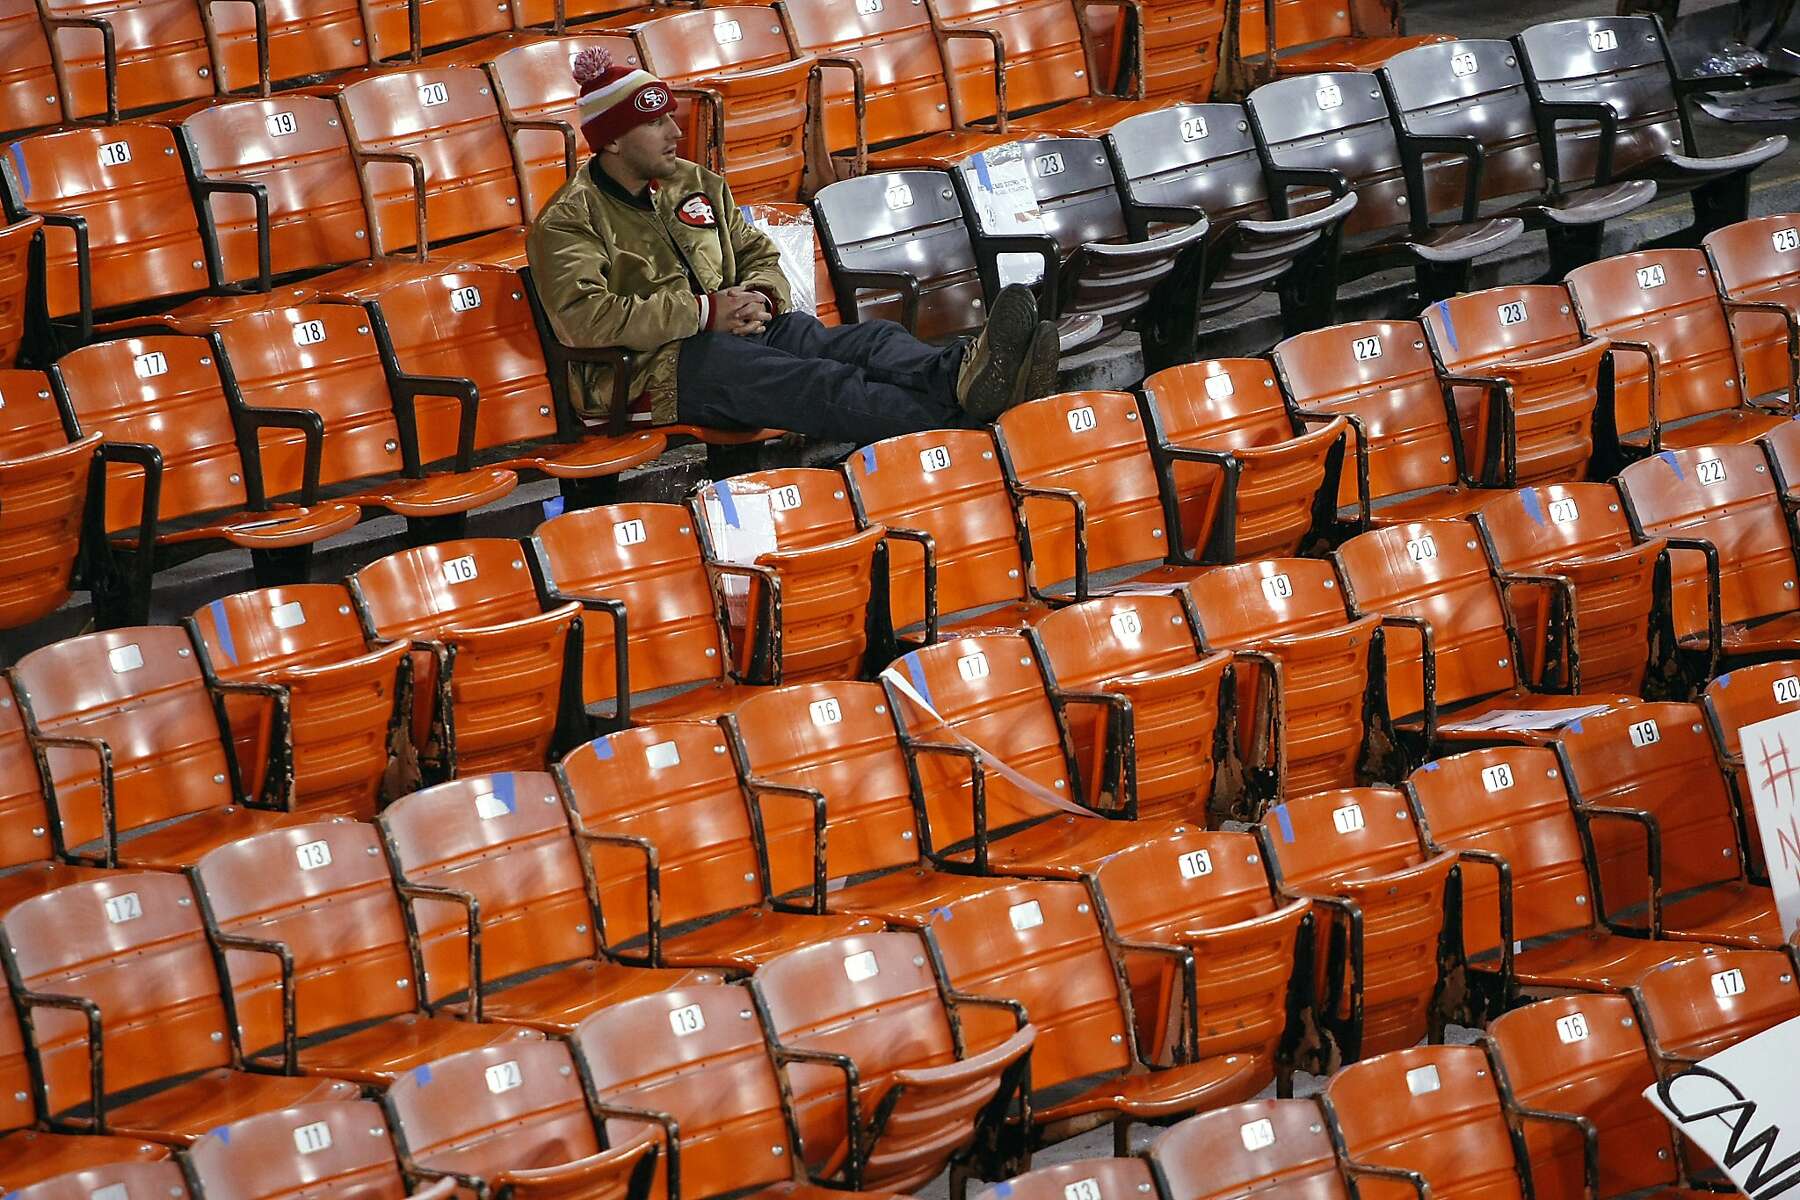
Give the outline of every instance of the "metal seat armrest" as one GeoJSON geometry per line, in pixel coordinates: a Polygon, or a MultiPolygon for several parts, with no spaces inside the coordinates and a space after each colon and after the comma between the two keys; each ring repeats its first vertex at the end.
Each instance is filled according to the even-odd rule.
{"type": "MultiPolygon", "coordinates": [[[[823,793],[814,788],[782,783],[750,775],[743,780],[743,786],[754,802],[759,825],[766,828],[767,823],[762,814],[766,796],[773,795],[799,799],[808,802],[812,825],[813,844],[812,849],[813,867],[812,898],[809,904],[800,908],[784,904],[770,897],[776,908],[822,915],[827,912],[826,902],[829,880],[827,854],[827,801],[823,793]]],[[[766,857],[765,840],[759,836],[759,854],[764,855],[763,870],[770,890],[773,886],[772,869],[766,857]]]]}
{"type": "MultiPolygon", "coordinates": [[[[279,963],[283,1026],[281,1074],[292,1076],[299,1074],[296,995],[294,983],[294,961],[290,947],[279,941],[230,933],[214,928],[211,932],[212,940],[222,949],[264,954],[275,957],[279,963]]],[[[256,1061],[249,1056],[248,1049],[240,1044],[239,1049],[247,1066],[254,1066],[256,1061]]],[[[238,1034],[240,1041],[244,1033],[240,1024],[238,1034]]]]}
{"type": "MultiPolygon", "coordinates": [[[[1089,599],[1086,532],[1087,521],[1085,500],[1079,493],[1070,489],[1014,484],[1012,489],[1017,501],[1034,498],[1051,500],[1071,505],[1074,513],[1075,571],[1076,599],[1081,601],[1089,599]]],[[[1050,601],[1051,597],[1043,593],[1034,582],[1029,585],[1033,595],[1040,600],[1050,601]]]]}
{"type": "MultiPolygon", "coordinates": [[[[468,943],[469,997],[466,1005],[468,1019],[479,1022],[483,1014],[483,992],[480,905],[478,898],[466,891],[439,886],[399,880],[396,886],[407,907],[416,913],[416,903],[422,901],[456,904],[464,910],[468,943]]],[[[427,999],[423,1001],[429,1009],[435,1006],[427,999]]]]}
{"type": "MultiPolygon", "coordinates": [[[[646,838],[630,835],[592,831],[577,825],[575,832],[578,840],[588,845],[614,846],[635,851],[644,858],[646,943],[645,955],[636,960],[637,966],[663,967],[660,882],[660,856],[657,847],[646,838]]],[[[625,961],[634,961],[609,948],[608,952],[625,961]]]]}
{"type": "MultiPolygon", "coordinates": [[[[1006,80],[1006,45],[1003,33],[997,30],[951,25],[941,25],[934,21],[933,30],[940,56],[947,73],[954,69],[947,42],[958,39],[980,40],[989,43],[992,52],[995,107],[994,133],[1007,133],[1008,111],[1006,80]]],[[[957,129],[967,129],[970,125],[962,115],[955,88],[950,91],[953,123],[957,129]]]]}
{"type": "MultiPolygon", "coordinates": [[[[1591,825],[1594,818],[1622,820],[1638,825],[1645,833],[1650,888],[1648,905],[1649,911],[1649,936],[1653,939],[1662,939],[1662,851],[1659,825],[1653,815],[1643,810],[1612,806],[1598,806],[1578,803],[1574,810],[1584,823],[1591,825]]],[[[1597,903],[1595,907],[1596,916],[1612,928],[1612,922],[1606,918],[1603,906],[1597,903]]]]}

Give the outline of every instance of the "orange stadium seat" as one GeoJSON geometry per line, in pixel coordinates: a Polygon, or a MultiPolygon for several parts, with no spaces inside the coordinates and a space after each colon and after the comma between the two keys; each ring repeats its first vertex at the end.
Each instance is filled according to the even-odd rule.
{"type": "Polygon", "coordinates": [[[975,1194],[975,1200],[1065,1200],[1071,1188],[1098,1200],[1123,1200],[1157,1192],[1149,1166],[1141,1158],[1107,1158],[1103,1159],[1080,1159],[1039,1167],[983,1189],[975,1194]]]}
{"type": "MultiPolygon", "coordinates": [[[[1056,610],[1036,627],[1039,649],[1063,692],[1119,695],[1130,707],[1095,709],[1083,716],[1064,709],[1088,806],[1099,806],[1105,781],[1105,762],[1116,740],[1129,742],[1127,793],[1134,793],[1140,817],[1183,817],[1203,823],[1214,798],[1224,737],[1240,686],[1236,660],[1261,661],[1255,653],[1212,651],[1205,648],[1189,594],[1179,588],[1166,594],[1147,593],[1100,597],[1056,610]]],[[[1263,774],[1253,783],[1279,793],[1279,764],[1272,746],[1245,765],[1263,774]]],[[[1245,694],[1242,722],[1258,718],[1245,694]]]]}
{"type": "Polygon", "coordinates": [[[361,516],[356,504],[316,500],[316,470],[309,469],[299,505],[268,505],[259,456],[244,458],[240,451],[239,420],[249,429],[289,428],[303,433],[309,445],[323,440],[317,415],[267,410],[245,415],[232,413],[215,343],[203,337],[158,334],[96,343],[66,354],[50,371],[81,428],[105,435],[99,456],[106,467],[102,520],[113,545],[131,551],[130,571],[117,601],[128,620],[145,620],[151,580],[160,563],[180,546],[225,543],[249,550],[275,552],[296,561],[301,574],[310,546],[354,526],[361,516]]]}
{"type": "Polygon", "coordinates": [[[365,19],[371,40],[370,57],[373,62],[405,57],[416,61],[422,51],[513,30],[518,24],[512,0],[504,6],[484,0],[366,0],[365,19]]]}
{"type": "Polygon", "coordinates": [[[1760,397],[1748,394],[1727,313],[1704,255],[1698,250],[1648,250],[1601,260],[1573,270],[1567,280],[1584,331],[1612,340],[1614,364],[1614,422],[1621,448],[1635,455],[1662,450],[1751,441],[1793,414],[1800,398],[1792,372],[1778,382],[1776,392],[1760,397]]]}
{"type": "MultiPolygon", "coordinates": [[[[4,791],[0,793],[0,868],[22,868],[0,876],[0,915],[17,900],[93,875],[97,869],[63,861],[67,851],[60,822],[54,821],[41,774],[38,745],[28,735],[23,715],[11,683],[0,677],[0,780],[4,780],[4,791]]],[[[0,1136],[0,1163],[6,1162],[6,1141],[0,1136]]]]}
{"type": "Polygon", "coordinates": [[[26,1039],[36,1054],[48,1115],[65,1127],[143,1138],[177,1146],[189,1145],[225,1121],[317,1101],[355,1099],[358,1090],[347,1082],[260,1074],[241,1069],[213,956],[188,880],[175,873],[118,871],[92,881],[73,883],[15,906],[3,917],[8,973],[37,998],[14,993],[22,1007],[26,1039]],[[96,1097],[93,1085],[104,1079],[105,1093],[96,1097]],[[41,997],[66,997],[54,1007],[41,997]]]}
{"type": "Polygon", "coordinates": [[[246,837],[209,852],[192,872],[213,940],[220,946],[231,987],[238,1038],[248,1063],[286,1073],[325,1076],[383,1088],[417,1065],[464,1050],[540,1036],[535,1031],[421,1013],[405,914],[374,826],[361,821],[337,821],[295,826],[246,837]]]}
{"type": "Polygon", "coordinates": [[[588,154],[577,109],[580,92],[570,66],[576,56],[589,48],[605,50],[619,66],[636,67],[641,63],[635,44],[627,34],[594,32],[522,43],[493,56],[486,66],[513,148],[518,176],[523,186],[526,216],[535,217],[588,154]]]}
{"type": "Polygon", "coordinates": [[[248,4],[215,4],[202,1],[201,14],[214,41],[220,91],[237,93],[253,87],[259,95],[268,96],[273,83],[317,78],[368,65],[372,61],[364,20],[364,0],[266,0],[259,8],[248,4]],[[258,34],[258,15],[265,26],[265,34],[258,34]]]}
{"type": "Polygon", "coordinates": [[[582,624],[579,606],[571,603],[541,608],[520,543],[509,538],[455,540],[396,552],[366,565],[347,580],[367,635],[376,646],[402,641],[412,648],[415,706],[414,739],[423,760],[448,777],[505,769],[541,770],[566,724],[579,717],[575,702],[582,624]]]}
{"type": "Polygon", "coordinates": [[[923,643],[932,643],[946,630],[1010,628],[1041,619],[1050,610],[1037,594],[1023,546],[1022,531],[990,432],[943,430],[890,437],[857,450],[844,464],[851,494],[862,520],[883,526],[888,542],[889,604],[896,633],[921,628],[923,643]]]}
{"type": "Polygon", "coordinates": [[[1449,389],[1436,372],[1420,324],[1409,321],[1366,321],[1326,327],[1288,337],[1276,345],[1272,356],[1280,383],[1301,418],[1344,416],[1352,426],[1350,452],[1346,452],[1337,501],[1339,518],[1365,526],[1468,513],[1485,498],[1470,486],[1449,389]]]}
{"type": "Polygon", "coordinates": [[[1310,536],[1324,536],[1334,518],[1349,429],[1345,416],[1293,417],[1267,360],[1239,358],[1187,363],[1152,373],[1143,380],[1143,411],[1154,454],[1162,461],[1165,493],[1173,497],[1178,531],[1176,542],[1209,561],[1225,562],[1298,554],[1310,536]]]}
{"type": "MultiPolygon", "coordinates": [[[[1668,545],[1658,537],[1635,542],[1617,488],[1611,483],[1569,483],[1497,492],[1471,515],[1498,577],[1566,581],[1575,598],[1574,649],[1584,687],[1594,691],[1641,695],[1650,661],[1666,657],[1667,583],[1661,582],[1668,545]]],[[[1541,586],[1512,588],[1505,598],[1521,643],[1523,676],[1544,679],[1552,598],[1541,586]]]]}
{"type": "Polygon", "coordinates": [[[348,590],[336,583],[260,589],[224,597],[197,609],[190,621],[203,668],[222,681],[266,684],[267,694],[226,696],[226,713],[246,791],[261,791],[264,781],[258,768],[268,763],[271,750],[280,757],[275,768],[295,811],[372,817],[385,790],[383,777],[400,750],[412,677],[408,644],[397,640],[370,650],[348,590]],[[270,722],[288,732],[287,743],[269,747],[270,722]]]}
{"type": "Polygon", "coordinates": [[[1559,741],[1571,790],[1578,804],[1604,820],[1591,820],[1593,849],[1607,920],[1657,937],[1752,948],[1782,945],[1783,938],[1770,887],[1747,879],[1732,793],[1714,753],[1700,706],[1683,703],[1637,704],[1586,718],[1559,741]]]}
{"type": "Polygon", "coordinates": [[[1302,896],[1316,903],[1321,926],[1316,965],[1317,1012],[1346,1062],[1411,1045],[1428,1035],[1439,1041],[1444,1018],[1439,1009],[1442,980],[1446,887],[1457,854],[1426,849],[1404,794],[1389,788],[1356,788],[1314,793],[1273,806],[1262,816],[1259,834],[1272,859],[1271,870],[1281,894],[1302,896]]]}
{"type": "Polygon", "coordinates": [[[1578,662],[1563,651],[1557,681],[1528,678],[1521,669],[1519,640],[1507,610],[1506,593],[1517,587],[1549,588],[1561,628],[1552,627],[1559,648],[1568,646],[1575,605],[1572,589],[1545,577],[1494,576],[1473,526],[1464,521],[1443,519],[1395,525],[1361,534],[1343,543],[1334,554],[1354,612],[1375,613],[1411,628],[1387,630],[1386,690],[1390,716],[1399,728],[1418,735],[1426,755],[1439,738],[1489,740],[1498,732],[1516,730],[1527,740],[1541,739],[1543,715],[1569,709],[1573,717],[1596,706],[1629,702],[1630,696],[1585,691],[1578,662]]]}
{"type": "Polygon", "coordinates": [[[200,1138],[186,1153],[202,1194],[233,1195],[248,1200],[273,1200],[292,1191],[317,1187],[327,1191],[353,1187],[369,1200],[400,1200],[408,1194],[407,1182],[381,1106],[370,1100],[311,1103],[232,1122],[200,1138]]]}
{"type": "Polygon", "coordinates": [[[1677,963],[1645,974],[1629,991],[1643,1022],[1645,1039],[1657,1061],[1671,1069],[1683,1068],[1777,1025],[1800,1017],[1800,966],[1790,945],[1766,951],[1725,951],[1677,963]]]}
{"type": "Polygon", "coordinates": [[[54,70],[47,35],[34,0],[7,0],[0,4],[0,68],[0,132],[12,134],[59,124],[64,118],[61,89],[54,70]]]}
{"type": "Polygon", "coordinates": [[[38,10],[43,18],[64,114],[70,119],[103,116],[108,124],[117,122],[121,113],[167,106],[212,95],[219,89],[200,5],[196,0],[40,0],[38,10]]]}
{"type": "Polygon", "coordinates": [[[1280,287],[1285,311],[1293,314],[1310,273],[1321,268],[1320,254],[1358,201],[1349,193],[1307,213],[1275,219],[1269,184],[1243,107],[1235,104],[1181,104],[1124,119],[1103,136],[1119,177],[1127,222],[1139,239],[1160,221],[1203,215],[1207,219],[1199,316],[1217,317],[1256,298],[1271,287],[1280,287]]]}
{"type": "Polygon", "coordinates": [[[544,773],[505,773],[453,781],[402,797],[382,812],[377,823],[417,934],[426,1005],[430,1010],[456,1004],[469,1018],[526,1026],[565,1036],[586,1014],[630,997],[718,978],[706,972],[652,970],[615,960],[606,955],[597,896],[583,860],[595,839],[573,829],[554,780],[544,773]]]}
{"type": "Polygon", "coordinates": [[[1072,580],[1074,598],[1087,599],[1093,574],[1134,566],[1139,570],[1115,581],[1117,586],[1175,585],[1198,575],[1194,550],[1170,537],[1167,507],[1136,399],[1128,392],[1085,391],[1056,394],[1015,406],[996,420],[995,429],[1003,464],[1020,505],[1034,570],[1046,588],[1072,580]]]}
{"type": "MultiPolygon", "coordinates": [[[[1188,585],[1207,645],[1266,654],[1275,665],[1257,687],[1276,690],[1282,716],[1278,724],[1279,753],[1284,764],[1284,794],[1300,795],[1326,788],[1353,785],[1366,776],[1372,729],[1386,726],[1387,715],[1373,698],[1382,628],[1387,619],[1370,614],[1353,618],[1331,563],[1293,558],[1238,564],[1207,572],[1188,585]]],[[[1239,711],[1251,711],[1251,694],[1239,688],[1239,711]]]]}
{"type": "Polygon", "coordinates": [[[48,378],[38,371],[0,369],[0,438],[6,446],[0,453],[0,591],[0,630],[22,626],[49,614],[67,600],[78,567],[89,515],[90,480],[101,440],[99,432],[71,437],[48,378]]]}
{"type": "Polygon", "coordinates": [[[1759,396],[1793,390],[1800,351],[1800,338],[1795,335],[1795,322],[1800,319],[1800,228],[1790,214],[1776,214],[1735,223],[1707,234],[1701,243],[1725,305],[1743,370],[1746,396],[1759,396]]]}
{"type": "MultiPolygon", "coordinates": [[[[729,4],[701,9],[671,11],[634,25],[633,34],[642,50],[646,68],[677,88],[688,87],[707,93],[703,126],[722,131],[723,162],[717,166],[727,178],[735,202],[794,201],[800,193],[806,164],[806,139],[812,126],[809,98],[818,66],[811,54],[796,55],[789,45],[779,13],[765,7],[729,4]]],[[[683,119],[684,107],[678,99],[677,120],[683,119]]]]}
{"type": "Polygon", "coordinates": [[[860,529],[841,473],[823,468],[783,468],[739,475],[701,486],[690,499],[709,571],[745,579],[746,631],[737,670],[780,683],[856,677],[867,653],[874,566],[884,532],[878,523],[860,529]],[[757,527],[757,518],[741,515],[765,507],[773,542],[746,565],[732,560],[727,529],[757,527]]]}
{"type": "Polygon", "coordinates": [[[42,218],[28,216],[0,226],[0,369],[12,368],[18,361],[22,344],[27,336],[29,291],[33,273],[32,262],[37,247],[41,245],[42,218]]]}
{"type": "Polygon", "coordinates": [[[1766,874],[1760,831],[1754,806],[1750,775],[1752,765],[1760,773],[1769,770],[1767,762],[1746,763],[1740,732],[1743,727],[1800,708],[1800,664],[1788,659],[1742,667],[1719,675],[1707,683],[1699,698],[1721,764],[1729,769],[1735,805],[1743,821],[1744,847],[1754,875],[1766,874]]]}
{"type": "Polygon", "coordinates": [[[964,1009],[978,1006],[950,990],[929,960],[929,948],[916,933],[890,932],[844,938],[780,955],[757,970],[753,986],[768,1014],[770,1039],[779,1057],[785,1050],[832,1057],[833,1062],[794,1063],[788,1074],[792,1110],[809,1174],[828,1179],[849,1163],[852,1186],[900,1190],[923,1186],[996,1127],[1023,1099],[1035,1029],[1030,1024],[991,1045],[970,1045],[960,1021],[964,1009]],[[854,1126],[837,1060],[854,1064],[858,1105],[854,1126]]]}
{"type": "Polygon", "coordinates": [[[691,511],[677,504],[631,503],[567,512],[537,527],[529,540],[534,568],[546,603],[583,605],[583,697],[588,706],[612,702],[612,719],[624,726],[635,719],[712,718],[754,692],[736,672],[713,581],[704,562],[691,511]],[[678,687],[687,689],[645,704],[638,697],[678,687]]]}
{"type": "Polygon", "coordinates": [[[403,1163],[410,1172],[429,1178],[447,1176],[476,1194],[506,1193],[521,1200],[546,1200],[574,1195],[595,1200],[646,1200],[661,1165],[662,1146],[655,1129],[634,1130],[629,1138],[603,1139],[601,1123],[588,1108],[584,1086],[567,1043],[547,1039],[465,1051],[415,1069],[389,1088],[385,1102],[398,1138],[405,1147],[403,1163]]]}
{"type": "Polygon", "coordinates": [[[1451,388],[1465,456],[1473,476],[1509,487],[1583,480],[1594,455],[1593,425],[1601,371],[1612,347],[1607,338],[1583,335],[1567,292],[1559,285],[1525,285],[1492,288],[1435,302],[1421,314],[1429,349],[1451,388]]]}
{"type": "Polygon", "coordinates": [[[1323,1115],[1315,1099],[1272,1099],[1247,1102],[1188,1118],[1158,1136],[1146,1152],[1167,1195],[1211,1200],[1281,1188],[1318,1200],[1345,1200],[1353,1194],[1350,1181],[1375,1173],[1352,1162],[1340,1163],[1323,1115]]]}
{"type": "MultiPolygon", "coordinates": [[[[807,877],[802,863],[819,858],[816,844],[795,845],[792,839],[760,837],[793,802],[758,794],[747,799],[721,729],[712,723],[670,721],[618,732],[576,748],[559,764],[574,813],[591,844],[601,910],[606,913],[606,938],[615,953],[641,951],[649,965],[725,966],[748,969],[788,949],[880,927],[866,918],[828,913],[818,888],[806,904],[775,901],[771,880],[807,877]]],[[[823,861],[816,861],[812,878],[823,871],[823,861]]]]}
{"type": "Polygon", "coordinates": [[[1478,1015],[1502,1012],[1516,1004],[1522,991],[1536,995],[1568,989],[1618,990],[1653,967],[1704,951],[1694,945],[1627,936],[1605,922],[1595,901],[1596,887],[1588,869],[1583,833],[1597,818],[1572,806],[1560,761],[1552,747],[1504,746],[1466,752],[1429,762],[1411,775],[1406,786],[1433,847],[1450,850],[1459,857],[1462,954],[1481,989],[1470,1009],[1478,1015]]]}
{"type": "Polygon", "coordinates": [[[1243,59],[1267,59],[1271,45],[1274,49],[1273,63],[1263,62],[1264,71],[1282,75],[1373,70],[1396,54],[1420,45],[1451,40],[1449,35],[1402,35],[1400,5],[1332,4],[1321,5],[1308,0],[1243,0],[1239,7],[1238,50],[1243,59]]]}
{"type": "Polygon", "coordinates": [[[168,1159],[107,1158],[102,1148],[114,1139],[58,1135],[30,1134],[48,1154],[56,1154],[66,1142],[80,1148],[91,1142],[100,1144],[91,1148],[91,1165],[82,1166],[90,1158],[77,1154],[67,1159],[49,1158],[28,1163],[34,1170],[24,1175],[9,1162],[0,1159],[0,1169],[10,1168],[7,1179],[21,1200],[82,1200],[94,1191],[110,1187],[124,1189],[127,1194],[155,1195],[176,1200],[189,1200],[190,1195],[179,1163],[168,1159]]]}
{"type": "MultiPolygon", "coordinates": [[[[23,656],[12,669],[13,685],[50,791],[63,849],[91,863],[170,868],[189,865],[214,846],[294,819],[262,808],[243,808],[246,795],[229,734],[219,722],[226,694],[270,694],[274,689],[260,683],[226,683],[205,675],[185,629],[155,626],[118,629],[66,639],[23,656]]],[[[273,728],[270,744],[285,745],[287,729],[273,728]]]]}
{"type": "Polygon", "coordinates": [[[1220,68],[1224,31],[1229,5],[1225,0],[1150,0],[1142,5],[1138,35],[1142,43],[1143,98],[1168,102],[1207,99],[1213,94],[1216,76],[1220,68]]]}

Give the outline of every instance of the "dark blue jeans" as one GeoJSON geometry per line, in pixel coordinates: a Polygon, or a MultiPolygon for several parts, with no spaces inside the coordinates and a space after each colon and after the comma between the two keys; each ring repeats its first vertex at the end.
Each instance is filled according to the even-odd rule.
{"type": "Polygon", "coordinates": [[[778,428],[825,440],[863,444],[897,434],[972,424],[955,400],[954,384],[963,353],[962,343],[939,347],[922,342],[896,323],[880,320],[827,328],[809,314],[785,313],[777,316],[763,333],[748,336],[702,332],[682,342],[677,373],[678,415],[682,422],[724,429],[778,428]]]}

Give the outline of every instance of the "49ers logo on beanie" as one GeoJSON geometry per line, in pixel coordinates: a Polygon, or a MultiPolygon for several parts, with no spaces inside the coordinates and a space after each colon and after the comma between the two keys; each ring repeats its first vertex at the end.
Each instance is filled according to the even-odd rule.
{"type": "Polygon", "coordinates": [[[571,64],[572,73],[581,90],[578,108],[582,133],[593,151],[598,153],[607,145],[635,128],[652,122],[675,107],[669,88],[665,83],[641,68],[616,65],[605,49],[589,47],[577,54],[571,64]]]}
{"type": "Polygon", "coordinates": [[[695,228],[717,228],[717,219],[712,203],[704,193],[696,191],[682,199],[676,210],[677,219],[683,224],[695,228]]]}

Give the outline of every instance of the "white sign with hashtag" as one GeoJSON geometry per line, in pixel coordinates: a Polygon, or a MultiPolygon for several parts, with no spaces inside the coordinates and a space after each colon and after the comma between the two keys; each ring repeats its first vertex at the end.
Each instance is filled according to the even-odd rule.
{"type": "Polygon", "coordinates": [[[1758,830],[1781,925],[1789,943],[1800,946],[1800,710],[1741,727],[1739,735],[1758,830]]]}

